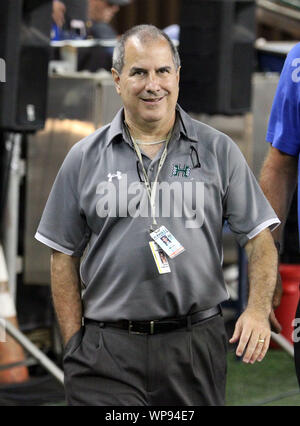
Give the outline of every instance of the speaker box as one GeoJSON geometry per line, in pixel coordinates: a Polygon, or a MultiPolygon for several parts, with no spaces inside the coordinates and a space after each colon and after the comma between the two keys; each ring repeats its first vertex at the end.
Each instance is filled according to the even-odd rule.
{"type": "Polygon", "coordinates": [[[52,7],[52,0],[10,0],[0,2],[0,55],[2,66],[2,77],[0,83],[0,129],[19,132],[34,131],[43,128],[46,115],[47,83],[48,79],[48,65],[50,50],[50,38],[52,7]]]}
{"type": "Polygon", "coordinates": [[[181,73],[179,102],[184,109],[191,112],[199,113],[233,115],[242,114],[250,110],[251,104],[251,79],[254,68],[255,13],[255,1],[245,0],[191,0],[182,1],[180,19],[180,42],[179,49],[182,65],[181,73]]]}

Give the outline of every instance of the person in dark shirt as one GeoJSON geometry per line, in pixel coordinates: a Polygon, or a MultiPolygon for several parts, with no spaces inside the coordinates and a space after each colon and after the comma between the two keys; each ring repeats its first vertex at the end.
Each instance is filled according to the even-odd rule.
{"type": "Polygon", "coordinates": [[[116,39],[118,35],[116,31],[111,25],[110,23],[115,15],[119,12],[121,6],[129,5],[130,0],[88,0],[88,15],[87,30],[88,36],[93,38],[105,40],[112,39],[116,39]]]}

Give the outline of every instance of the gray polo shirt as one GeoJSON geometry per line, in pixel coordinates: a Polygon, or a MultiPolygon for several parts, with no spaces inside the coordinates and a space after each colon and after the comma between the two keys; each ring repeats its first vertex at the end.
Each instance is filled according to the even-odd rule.
{"type": "MultiPolygon", "coordinates": [[[[36,234],[38,240],[54,249],[73,256],[83,256],[80,269],[83,286],[83,296],[84,315],[89,318],[102,321],[158,319],[183,315],[217,305],[228,298],[222,272],[222,233],[224,220],[228,221],[229,226],[241,246],[267,227],[274,227],[280,222],[262,192],[238,147],[229,137],[204,124],[190,118],[178,105],[177,116],[166,159],[159,175],[156,196],[156,214],[158,224],[165,226],[184,247],[185,251],[173,259],[168,258],[171,273],[159,274],[149,244],[149,229],[152,222],[150,205],[143,180],[143,173],[134,149],[124,127],[124,113],[121,109],[111,123],[74,145],[66,157],[54,183],[36,234]]],[[[163,148],[152,161],[143,154],[143,159],[150,181],[154,182],[163,148]]]]}

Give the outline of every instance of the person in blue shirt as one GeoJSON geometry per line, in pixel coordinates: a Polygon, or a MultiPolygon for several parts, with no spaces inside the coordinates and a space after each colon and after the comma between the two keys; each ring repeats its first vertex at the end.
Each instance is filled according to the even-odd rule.
{"type": "Polygon", "coordinates": [[[85,25],[87,17],[88,5],[87,0],[53,0],[52,5],[52,14],[53,24],[51,34],[51,40],[58,41],[56,40],[77,39],[82,39],[86,38],[86,30],[85,25]]]}
{"type": "MultiPolygon", "coordinates": [[[[266,159],[262,168],[260,182],[262,188],[265,194],[281,221],[281,224],[272,234],[276,244],[279,250],[284,227],[286,221],[293,196],[298,182],[298,223],[300,223],[300,175],[298,167],[298,162],[300,151],[300,42],[291,49],[287,57],[280,78],[273,104],[269,121],[266,139],[271,145],[266,159]]],[[[300,384],[300,343],[294,339],[296,373],[300,384]]],[[[278,306],[280,302],[282,290],[279,276],[277,287],[274,298],[274,307],[278,306]]],[[[299,302],[296,314],[295,325],[295,330],[300,320],[300,304],[299,302]]]]}

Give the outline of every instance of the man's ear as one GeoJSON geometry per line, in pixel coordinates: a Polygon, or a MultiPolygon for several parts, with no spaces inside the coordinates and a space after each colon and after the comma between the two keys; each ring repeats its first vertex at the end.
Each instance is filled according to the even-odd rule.
{"type": "Polygon", "coordinates": [[[177,74],[177,78],[178,84],[180,80],[180,76],[181,66],[179,66],[176,73],[177,74]]]}
{"type": "Polygon", "coordinates": [[[119,74],[117,70],[113,68],[111,68],[111,71],[112,75],[115,85],[117,93],[120,95],[120,78],[119,74]]]}

